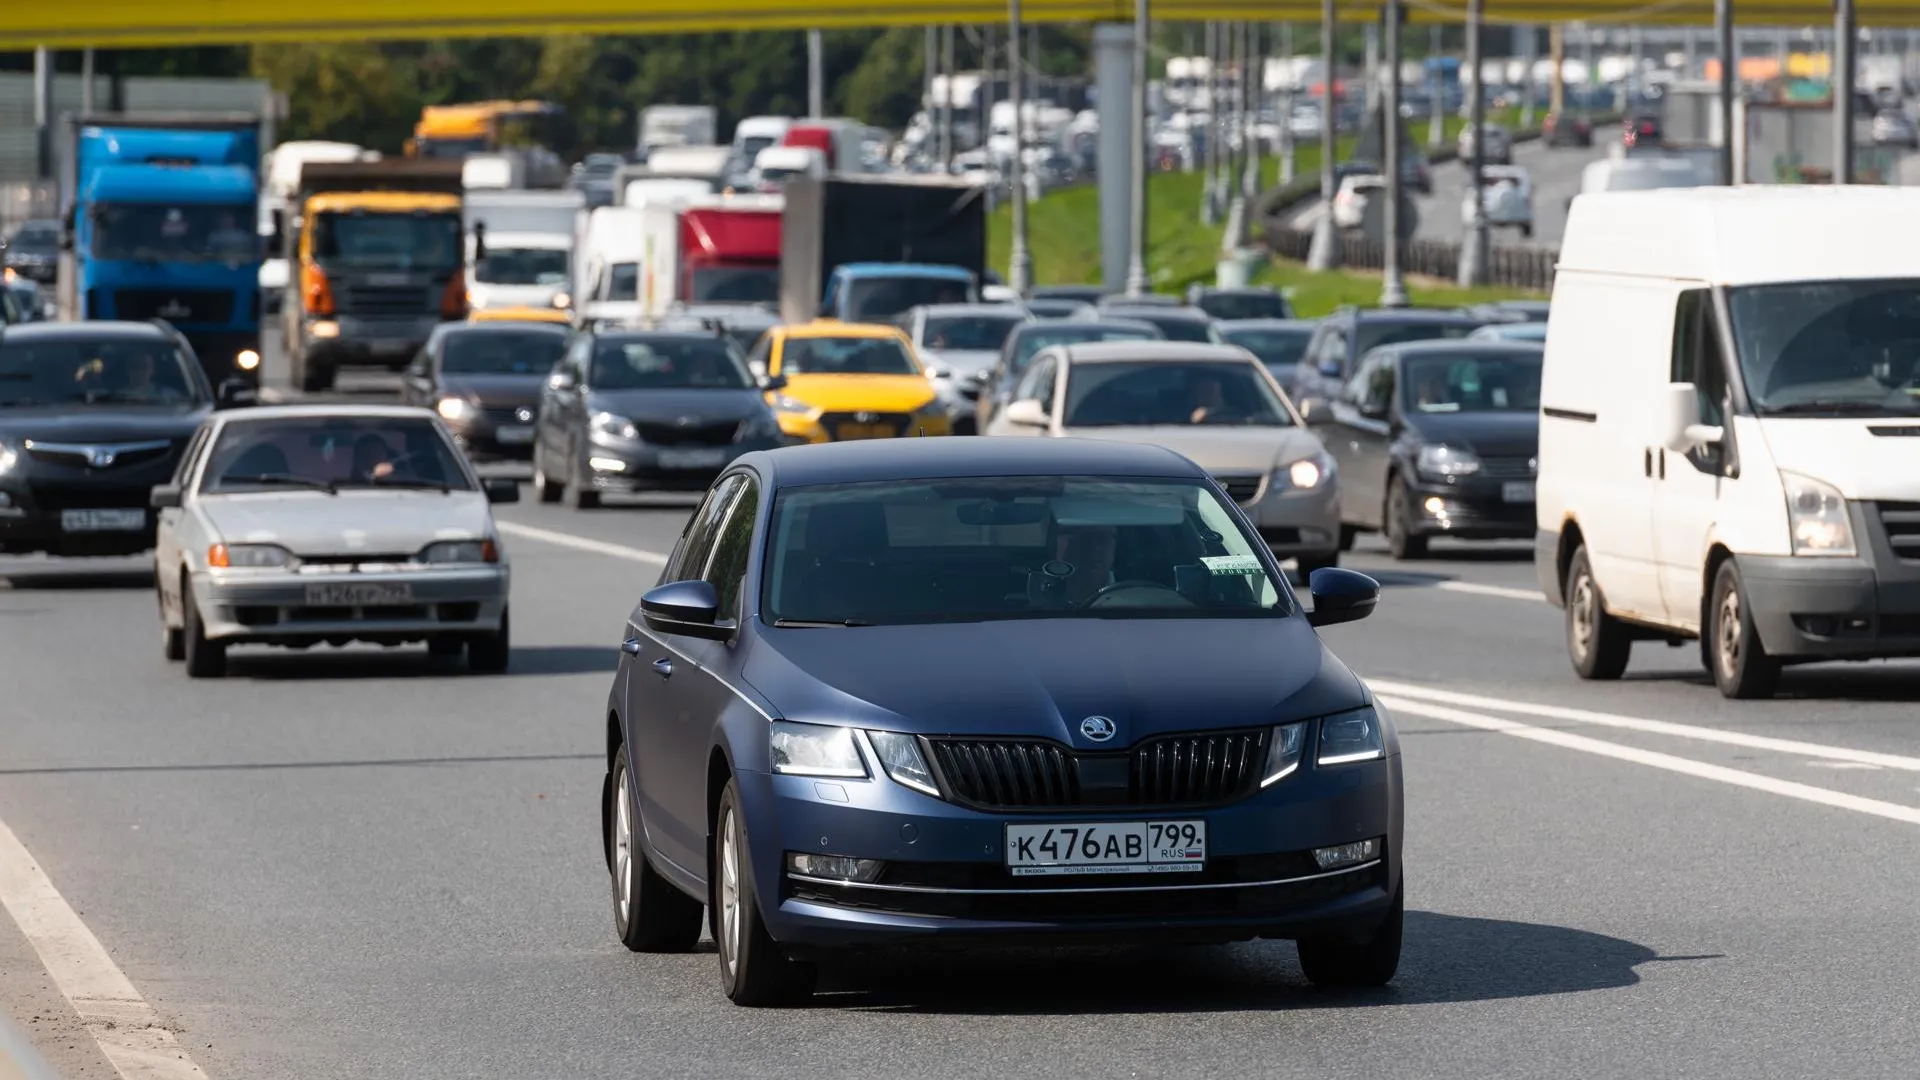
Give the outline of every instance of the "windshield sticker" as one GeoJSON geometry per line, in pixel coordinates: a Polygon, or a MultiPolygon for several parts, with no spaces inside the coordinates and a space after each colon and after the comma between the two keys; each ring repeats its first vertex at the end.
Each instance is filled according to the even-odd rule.
{"type": "Polygon", "coordinates": [[[1244,555],[1232,556],[1204,556],[1200,559],[1213,575],[1255,576],[1263,569],[1256,557],[1244,555]]]}

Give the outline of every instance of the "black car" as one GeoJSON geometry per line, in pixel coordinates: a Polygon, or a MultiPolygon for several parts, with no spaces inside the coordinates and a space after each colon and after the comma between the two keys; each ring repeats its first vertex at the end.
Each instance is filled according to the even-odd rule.
{"type": "Polygon", "coordinates": [[[1197,343],[1219,343],[1221,339],[1214,319],[1202,309],[1176,304],[1141,305],[1119,304],[1104,305],[1101,309],[1101,317],[1132,320],[1150,323],[1158,328],[1167,340],[1197,343]]]}
{"type": "Polygon", "coordinates": [[[20,323],[44,321],[51,317],[50,306],[41,287],[33,281],[23,276],[15,275],[0,281],[0,294],[5,294],[0,303],[12,312],[5,321],[20,323]]]}
{"type": "Polygon", "coordinates": [[[1293,396],[1298,364],[1313,336],[1316,326],[1315,321],[1274,318],[1253,318],[1241,320],[1223,320],[1218,325],[1219,332],[1227,343],[1239,346],[1253,353],[1266,366],[1289,396],[1293,396]]]}
{"type": "Polygon", "coordinates": [[[977,430],[983,430],[1000,408],[1004,407],[1034,356],[1050,346],[1090,342],[1164,339],[1165,335],[1152,323],[1139,320],[1088,318],[1028,323],[1017,326],[1004,343],[1000,357],[976,401],[977,430]]]}
{"type": "Polygon", "coordinates": [[[1230,288],[1195,285],[1188,290],[1187,303],[1218,320],[1289,319],[1293,317],[1292,309],[1286,298],[1275,288],[1263,286],[1251,286],[1230,288]]]}
{"type": "Polygon", "coordinates": [[[405,373],[402,385],[403,402],[437,411],[469,459],[531,459],[534,439],[534,423],[545,383],[567,346],[570,331],[564,326],[534,323],[483,322],[446,324],[437,328],[405,373]]]}
{"type": "Polygon", "coordinates": [[[1360,359],[1375,347],[1407,341],[1462,338],[1491,320],[1455,310],[1439,309],[1368,309],[1346,308],[1322,319],[1296,369],[1292,384],[1296,404],[1309,413],[1339,393],[1360,359]]]}
{"type": "Polygon", "coordinates": [[[756,378],[738,348],[723,334],[628,330],[577,333],[546,381],[537,412],[533,460],[533,483],[540,502],[566,502],[578,510],[596,507],[603,493],[632,493],[653,490],[704,490],[739,454],[786,444],[764,394],[785,385],[782,377],[756,378]]]}
{"type": "Polygon", "coordinates": [[[1334,458],[1340,479],[1343,537],[1349,542],[1354,531],[1381,531],[1395,559],[1421,558],[1432,535],[1472,539],[1520,539],[1534,536],[1542,346],[1536,343],[1479,341],[1415,342],[1370,351],[1344,389],[1313,425],[1334,458]]]}
{"type": "Polygon", "coordinates": [[[1070,300],[1085,304],[1097,304],[1105,297],[1111,294],[1111,290],[1099,285],[1050,285],[1033,287],[1031,297],[1036,300],[1070,300]]]}
{"type": "Polygon", "coordinates": [[[151,489],[171,479],[191,436],[215,408],[250,404],[254,391],[237,378],[213,388],[183,336],[161,324],[91,321],[0,327],[0,553],[42,552],[58,556],[103,556],[135,554],[153,548],[157,523],[150,509],[151,489]]]}
{"type": "Polygon", "coordinates": [[[56,281],[60,248],[61,232],[59,223],[53,220],[37,219],[24,222],[0,244],[0,267],[30,280],[50,285],[56,281]]]}

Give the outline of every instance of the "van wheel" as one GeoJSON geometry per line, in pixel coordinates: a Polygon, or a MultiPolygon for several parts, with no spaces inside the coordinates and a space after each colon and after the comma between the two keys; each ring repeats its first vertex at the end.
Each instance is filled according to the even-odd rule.
{"type": "Polygon", "coordinates": [[[1575,551],[1568,572],[1565,600],[1568,651],[1575,671],[1584,680],[1617,680],[1624,674],[1630,656],[1631,636],[1627,626],[1606,612],[1604,598],[1592,573],[1587,554],[1583,546],[1575,551]]]}
{"type": "Polygon", "coordinates": [[[1740,573],[1731,558],[1720,566],[1715,578],[1712,606],[1711,635],[1712,674],[1722,695],[1731,699],[1761,699],[1775,696],[1780,670],[1780,662],[1767,654],[1758,634],[1749,605],[1745,601],[1740,573]]]}
{"type": "Polygon", "coordinates": [[[1399,478],[1390,476],[1388,481],[1391,486],[1383,528],[1391,556],[1397,560],[1421,559],[1427,554],[1427,537],[1412,533],[1412,514],[1406,490],[1399,478]]]}

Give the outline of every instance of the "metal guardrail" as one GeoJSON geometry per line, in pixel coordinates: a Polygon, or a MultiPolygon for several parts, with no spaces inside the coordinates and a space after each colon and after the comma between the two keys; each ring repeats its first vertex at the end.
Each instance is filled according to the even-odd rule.
{"type": "MultiPolygon", "coordinates": [[[[1550,292],[1558,256],[1557,249],[1541,247],[1509,247],[1491,246],[1485,257],[1486,281],[1489,285],[1543,292],[1550,292]]],[[[1457,279],[1461,249],[1459,243],[1415,238],[1403,242],[1401,249],[1401,268],[1404,273],[1450,280],[1457,279]]],[[[1343,232],[1340,236],[1339,266],[1347,268],[1379,270],[1384,267],[1384,244],[1363,235],[1343,232]]],[[[1305,262],[1311,246],[1313,232],[1284,226],[1269,226],[1268,249],[1274,256],[1305,262]]]]}
{"type": "Polygon", "coordinates": [[[4,1016],[0,1014],[0,1080],[63,1080],[62,1076],[40,1055],[22,1031],[4,1016]]]}

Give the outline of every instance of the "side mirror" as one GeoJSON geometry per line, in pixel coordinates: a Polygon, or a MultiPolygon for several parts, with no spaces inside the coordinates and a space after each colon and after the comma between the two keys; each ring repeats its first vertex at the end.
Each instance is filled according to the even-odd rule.
{"type": "Polygon", "coordinates": [[[1308,614],[1309,624],[1318,627],[1357,621],[1371,615],[1377,604],[1380,585],[1375,579],[1355,571],[1336,567],[1324,567],[1311,572],[1309,586],[1314,608],[1308,614]]]}
{"type": "Polygon", "coordinates": [[[788,385],[788,378],[783,374],[781,375],[762,375],[759,379],[759,383],[762,390],[770,392],[782,390],[788,385]]]}
{"type": "Polygon", "coordinates": [[[563,370],[554,372],[549,378],[547,384],[550,389],[558,391],[565,391],[573,389],[577,384],[572,372],[563,370]]]}
{"type": "Polygon", "coordinates": [[[1661,444],[1669,451],[1681,454],[1720,443],[1725,436],[1721,427],[1697,423],[1699,410],[1696,385],[1689,383],[1670,383],[1666,388],[1660,436],[1661,444]]]}
{"type": "Polygon", "coordinates": [[[721,623],[718,619],[718,595],[712,584],[702,580],[688,580],[659,586],[645,594],[641,601],[642,614],[648,627],[661,633],[724,641],[732,637],[735,629],[731,622],[721,623]]]}
{"type": "Polygon", "coordinates": [[[237,377],[232,377],[222,381],[216,389],[216,406],[223,409],[252,406],[257,403],[258,395],[254,387],[245,380],[237,377]]]}
{"type": "Polygon", "coordinates": [[[1339,378],[1342,374],[1340,363],[1330,360],[1319,362],[1317,369],[1320,375],[1329,378],[1339,378]]]}
{"type": "Polygon", "coordinates": [[[1368,419],[1378,420],[1386,417],[1389,411],[1387,402],[1375,399],[1367,399],[1358,404],[1357,409],[1360,415],[1368,419]]]}
{"type": "Polygon", "coordinates": [[[1019,426],[1045,428],[1051,424],[1051,418],[1046,409],[1040,402],[1029,399],[1010,402],[1006,408],[1004,414],[1008,422],[1019,426]]]}
{"type": "Polygon", "coordinates": [[[519,499],[519,484],[515,479],[503,477],[490,477],[482,479],[482,489],[489,503],[496,504],[518,503],[519,499]]]}
{"type": "Polygon", "coordinates": [[[182,489],[178,486],[170,484],[156,486],[151,490],[150,499],[150,508],[157,510],[179,508],[182,504],[182,489]]]}

